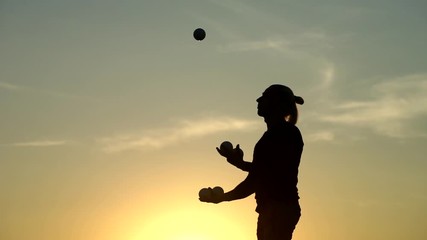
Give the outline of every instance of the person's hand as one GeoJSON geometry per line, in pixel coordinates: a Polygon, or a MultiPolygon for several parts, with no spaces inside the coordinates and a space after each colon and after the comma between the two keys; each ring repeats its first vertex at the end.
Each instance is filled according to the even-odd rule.
{"type": "Polygon", "coordinates": [[[218,147],[216,147],[217,152],[222,156],[226,158],[227,158],[231,155],[234,150],[235,149],[229,149],[231,150],[226,149],[222,149],[218,147]]]}
{"type": "Polygon", "coordinates": [[[221,187],[222,192],[214,191],[212,188],[208,187],[210,188],[205,188],[200,190],[199,195],[199,200],[202,202],[211,203],[215,203],[215,204],[219,203],[223,201],[224,192],[223,191],[221,187]]]}
{"type": "Polygon", "coordinates": [[[199,197],[199,199],[201,202],[212,203],[217,204],[223,201],[221,198],[215,197],[211,196],[213,197],[205,198],[199,197]]]}
{"type": "Polygon", "coordinates": [[[234,165],[238,165],[240,163],[244,161],[243,158],[244,154],[243,150],[240,149],[240,145],[238,143],[236,147],[236,148],[231,151],[224,151],[217,147],[216,149],[220,155],[226,158],[228,162],[234,165]]]}

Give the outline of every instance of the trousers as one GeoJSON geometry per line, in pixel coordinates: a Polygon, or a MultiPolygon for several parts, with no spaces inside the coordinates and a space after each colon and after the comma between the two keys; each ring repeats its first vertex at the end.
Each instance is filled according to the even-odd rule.
{"type": "Polygon", "coordinates": [[[257,226],[257,240],[291,240],[292,238],[293,232],[301,216],[301,209],[298,201],[290,203],[276,203],[268,204],[262,207],[259,211],[257,226]]]}

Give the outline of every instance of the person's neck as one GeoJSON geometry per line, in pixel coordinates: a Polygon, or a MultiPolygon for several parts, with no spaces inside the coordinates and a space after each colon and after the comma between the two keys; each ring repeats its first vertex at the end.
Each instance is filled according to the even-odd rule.
{"type": "Polygon", "coordinates": [[[267,126],[267,129],[271,129],[276,128],[280,126],[284,126],[282,125],[286,123],[286,121],[284,117],[280,117],[274,116],[276,117],[264,117],[264,120],[267,126]]]}

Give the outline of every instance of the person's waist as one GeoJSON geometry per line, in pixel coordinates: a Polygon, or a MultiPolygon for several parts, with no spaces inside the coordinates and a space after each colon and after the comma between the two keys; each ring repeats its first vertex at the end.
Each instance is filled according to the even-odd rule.
{"type": "Polygon", "coordinates": [[[270,209],[276,209],[286,207],[299,207],[299,198],[294,199],[274,200],[262,201],[258,201],[257,199],[257,206],[255,210],[256,212],[260,213],[266,211],[267,211],[270,209]]]}

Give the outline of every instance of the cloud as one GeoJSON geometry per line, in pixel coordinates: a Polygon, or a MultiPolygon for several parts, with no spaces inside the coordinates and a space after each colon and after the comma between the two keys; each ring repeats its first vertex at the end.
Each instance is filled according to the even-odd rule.
{"type": "MultiPolygon", "coordinates": [[[[254,39],[249,38],[251,37],[240,36],[235,32],[231,33],[235,36],[229,37],[230,40],[217,46],[217,51],[226,54],[252,53],[270,55],[268,56],[282,57],[297,62],[304,62],[308,69],[315,68],[321,71],[317,73],[321,81],[319,85],[319,78],[314,79],[313,86],[307,91],[321,91],[328,90],[334,83],[337,76],[336,67],[337,66],[334,62],[325,52],[329,52],[333,46],[334,36],[329,36],[321,30],[308,30],[291,34],[274,34],[266,33],[265,37],[254,39]]],[[[311,74],[309,71],[305,74],[311,74]]],[[[226,33],[229,31],[222,31],[226,33]]]]}
{"type": "Polygon", "coordinates": [[[263,3],[234,0],[229,0],[223,1],[209,0],[213,7],[222,9],[223,19],[214,18],[210,18],[205,15],[199,17],[217,36],[221,36],[226,40],[217,46],[218,51],[224,53],[249,52],[264,52],[280,54],[288,58],[298,59],[302,61],[312,60],[317,61],[322,60],[327,56],[321,52],[326,49],[329,50],[335,46],[334,42],[343,36],[331,36],[330,31],[319,26],[308,27],[306,26],[301,26],[287,15],[282,13],[269,11],[263,7],[260,7],[263,3]],[[227,21],[228,16],[232,16],[233,21],[227,21]],[[238,20],[234,17],[238,15],[238,20]],[[243,24],[248,27],[242,27],[243,24]],[[256,35],[254,29],[257,29],[256,35]]]}
{"type": "Polygon", "coordinates": [[[147,148],[162,148],[185,140],[197,138],[225,131],[244,131],[256,129],[259,123],[255,121],[234,118],[226,117],[220,118],[208,118],[192,120],[185,120],[181,121],[174,127],[163,129],[156,129],[147,131],[143,134],[139,135],[123,135],[99,139],[98,142],[103,145],[103,150],[110,153],[131,150],[139,150],[147,148]]]}
{"type": "Polygon", "coordinates": [[[318,131],[320,132],[316,132],[308,134],[305,138],[310,142],[327,141],[333,141],[335,138],[335,134],[331,131],[318,131]]]}
{"type": "MultiPolygon", "coordinates": [[[[237,36],[235,32],[230,38],[235,40],[231,40],[230,43],[218,46],[218,51],[228,53],[237,52],[245,52],[256,51],[271,50],[280,53],[282,53],[295,58],[312,58],[318,60],[324,60],[323,55],[316,53],[319,49],[326,48],[332,48],[331,38],[321,31],[310,30],[300,33],[295,33],[289,36],[279,35],[271,35],[267,36],[263,39],[253,40],[241,36],[237,36]]],[[[230,31],[223,30],[224,34],[230,31]]]]}
{"type": "Polygon", "coordinates": [[[3,89],[12,92],[30,94],[44,95],[53,97],[58,98],[67,99],[84,100],[95,101],[99,101],[98,99],[91,97],[83,96],[72,94],[44,89],[26,86],[13,84],[5,82],[0,82],[0,90],[3,89]]]}
{"type": "Polygon", "coordinates": [[[321,84],[322,88],[327,88],[332,85],[333,81],[334,83],[335,75],[335,68],[334,64],[330,63],[328,63],[328,64],[323,70],[322,68],[321,74],[322,78],[320,79],[322,80],[321,84]]]}
{"type": "Polygon", "coordinates": [[[38,141],[20,142],[8,144],[4,144],[7,146],[22,147],[48,147],[65,145],[65,144],[69,143],[68,141],[64,140],[40,140],[42,141],[38,141]]]}
{"type": "Polygon", "coordinates": [[[252,13],[257,12],[252,6],[247,3],[243,1],[223,1],[209,0],[210,3],[223,8],[232,12],[236,14],[248,13],[252,13]]]}
{"type": "Polygon", "coordinates": [[[4,82],[0,82],[0,89],[4,89],[10,91],[16,91],[20,89],[20,87],[19,86],[4,82]]]}
{"type": "Polygon", "coordinates": [[[415,129],[417,120],[425,122],[427,114],[427,74],[415,74],[381,81],[373,86],[370,92],[370,100],[354,100],[343,102],[335,106],[327,113],[320,116],[321,121],[336,124],[351,126],[368,128],[379,134],[391,137],[397,137],[401,138],[410,137],[423,137],[427,136],[426,129],[415,129]]]}
{"type": "Polygon", "coordinates": [[[288,48],[289,43],[285,40],[275,40],[265,39],[267,40],[253,41],[239,42],[233,43],[219,47],[219,51],[224,52],[241,52],[252,51],[267,50],[269,49],[279,51],[284,51],[289,50],[289,46],[288,48]]]}

